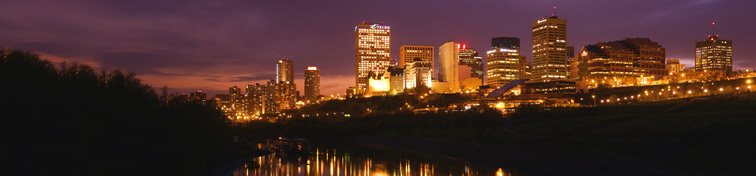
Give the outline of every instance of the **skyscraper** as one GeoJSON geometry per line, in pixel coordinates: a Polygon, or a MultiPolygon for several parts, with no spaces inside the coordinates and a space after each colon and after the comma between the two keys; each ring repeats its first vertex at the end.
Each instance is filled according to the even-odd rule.
{"type": "Polygon", "coordinates": [[[463,65],[469,67],[471,71],[469,76],[483,80],[483,70],[482,57],[478,56],[478,53],[472,48],[467,48],[467,46],[466,45],[462,45],[462,47],[459,52],[459,65],[463,65]]]}
{"type": "Polygon", "coordinates": [[[277,89],[276,89],[279,84],[276,80],[270,80],[266,83],[265,90],[265,94],[263,102],[263,109],[265,114],[276,113],[279,109],[279,105],[277,101],[277,98],[279,94],[277,94],[277,89]]]}
{"type": "Polygon", "coordinates": [[[567,51],[567,20],[558,18],[557,16],[551,16],[532,23],[532,48],[533,66],[532,81],[537,82],[546,82],[566,79],[568,74],[567,51]]]}
{"type": "Polygon", "coordinates": [[[432,87],[432,67],[431,62],[419,58],[415,58],[414,62],[406,63],[404,68],[405,84],[404,84],[406,89],[413,89],[418,86],[422,85],[426,87],[432,87]]]}
{"type": "Polygon", "coordinates": [[[376,23],[363,23],[359,24],[355,27],[356,49],[355,47],[356,59],[356,76],[356,88],[355,92],[358,94],[362,94],[366,92],[368,84],[368,76],[370,72],[375,73],[383,73],[390,64],[390,38],[391,34],[390,30],[390,26],[376,23]]]}
{"type": "Polygon", "coordinates": [[[697,41],[695,44],[696,49],[695,58],[695,71],[720,71],[724,72],[724,75],[728,75],[732,74],[733,45],[733,41],[727,40],[719,39],[719,35],[710,35],[708,39],[703,41],[697,41]]]}
{"type": "Polygon", "coordinates": [[[439,83],[446,84],[447,88],[446,92],[451,93],[455,93],[459,92],[459,79],[458,75],[459,57],[459,52],[463,45],[452,41],[449,41],[441,46],[439,49],[439,72],[438,79],[439,83]]]}
{"type": "Polygon", "coordinates": [[[507,48],[511,49],[516,48],[520,48],[520,39],[516,37],[495,37],[497,38],[492,38],[492,40],[491,44],[492,44],[491,48],[507,48]]]}
{"type": "Polygon", "coordinates": [[[408,45],[404,45],[400,47],[400,55],[399,62],[398,66],[402,68],[406,67],[407,64],[410,64],[415,62],[415,58],[420,58],[421,60],[428,61],[433,65],[435,59],[434,46],[420,46],[408,45]]]}
{"type": "Polygon", "coordinates": [[[280,112],[284,110],[293,109],[295,105],[296,101],[296,93],[295,84],[291,83],[277,82],[274,80],[270,80],[265,87],[266,89],[266,93],[264,101],[264,107],[265,113],[276,113],[280,112]]]}
{"type": "Polygon", "coordinates": [[[241,88],[240,90],[237,86],[233,86],[229,88],[229,99],[231,104],[230,108],[234,110],[238,110],[242,109],[242,104],[243,102],[241,92],[241,88]]]}
{"type": "Polygon", "coordinates": [[[265,112],[265,105],[266,85],[257,83],[253,85],[249,84],[246,87],[247,108],[246,108],[248,113],[257,115],[264,114],[265,112]]]}
{"type": "Polygon", "coordinates": [[[582,68],[588,69],[585,71],[577,71],[575,73],[588,75],[578,75],[577,78],[582,79],[588,82],[592,85],[603,84],[615,86],[622,86],[638,84],[636,77],[653,77],[657,79],[667,76],[668,72],[665,67],[665,49],[661,45],[646,38],[629,38],[623,40],[599,43],[592,45],[587,45],[583,47],[578,61],[582,60],[587,66],[582,68]]]}
{"type": "Polygon", "coordinates": [[[317,98],[320,94],[320,71],[316,68],[318,67],[311,66],[306,69],[304,74],[305,78],[305,99],[313,99],[317,98]]]}
{"type": "Polygon", "coordinates": [[[566,47],[567,61],[567,70],[568,76],[565,78],[571,78],[571,64],[575,58],[575,50],[574,46],[568,46],[566,47]]]}
{"type": "Polygon", "coordinates": [[[277,62],[276,66],[277,70],[277,82],[292,83],[294,83],[294,76],[293,61],[286,59],[282,59],[277,62]]]}
{"type": "Polygon", "coordinates": [[[519,38],[507,37],[500,37],[492,39],[492,49],[487,51],[486,74],[486,85],[490,85],[497,88],[515,80],[526,78],[526,71],[527,61],[525,57],[520,55],[519,42],[519,38]]]}

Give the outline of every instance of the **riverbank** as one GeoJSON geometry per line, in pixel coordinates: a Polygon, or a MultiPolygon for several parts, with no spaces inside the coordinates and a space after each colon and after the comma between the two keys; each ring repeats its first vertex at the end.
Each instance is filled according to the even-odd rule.
{"type": "Polygon", "coordinates": [[[756,171],[750,164],[756,162],[756,128],[756,95],[746,94],[735,96],[715,96],[647,103],[638,103],[584,108],[544,111],[533,111],[509,116],[511,127],[483,125],[487,122],[502,123],[497,120],[476,120],[474,116],[459,118],[449,118],[445,116],[403,117],[392,116],[367,118],[334,122],[316,119],[270,124],[256,128],[260,135],[267,134],[302,137],[311,139],[360,145],[380,150],[401,151],[431,157],[443,157],[493,167],[508,167],[530,169],[543,173],[558,175],[723,175],[747,175],[756,171]],[[296,133],[294,126],[307,133],[296,133]]]}
{"type": "Polygon", "coordinates": [[[252,160],[254,158],[264,156],[269,154],[273,152],[258,150],[256,151],[251,151],[248,156],[238,158],[223,165],[214,170],[210,173],[210,176],[226,176],[233,175],[234,171],[238,168],[242,166],[245,162],[252,160]]]}

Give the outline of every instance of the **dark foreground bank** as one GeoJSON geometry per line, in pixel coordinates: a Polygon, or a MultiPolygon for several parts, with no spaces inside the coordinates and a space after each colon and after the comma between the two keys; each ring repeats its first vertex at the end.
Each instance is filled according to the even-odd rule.
{"type": "Polygon", "coordinates": [[[4,94],[0,103],[0,164],[0,175],[205,175],[218,166],[240,156],[250,155],[250,151],[237,147],[233,142],[233,135],[229,129],[229,124],[224,115],[211,104],[185,99],[167,99],[167,94],[158,95],[152,87],[143,83],[132,74],[118,70],[108,71],[97,71],[88,65],[68,64],[55,65],[33,53],[17,50],[0,49],[0,91],[4,94]]]}
{"type": "Polygon", "coordinates": [[[303,119],[274,123],[253,123],[245,129],[248,134],[262,134],[304,137],[314,139],[341,141],[350,143],[459,159],[478,164],[490,164],[540,170],[547,173],[574,175],[624,175],[629,174],[674,175],[709,174],[748,175],[754,171],[751,163],[756,163],[756,153],[751,149],[756,147],[756,95],[746,93],[738,95],[717,96],[652,103],[642,103],[613,106],[545,111],[527,111],[511,115],[506,118],[483,114],[425,114],[421,116],[395,116],[389,115],[350,120],[335,120],[303,119]],[[296,127],[303,130],[289,130],[296,127]]]}

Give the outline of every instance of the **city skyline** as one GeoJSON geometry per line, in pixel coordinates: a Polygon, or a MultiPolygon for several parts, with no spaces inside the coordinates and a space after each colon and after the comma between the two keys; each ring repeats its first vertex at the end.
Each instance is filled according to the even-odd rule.
{"type": "MultiPolygon", "coordinates": [[[[534,2],[471,2],[478,8],[489,8],[514,9],[506,14],[484,15],[485,10],[461,9],[463,15],[454,14],[453,18],[476,18],[477,20],[456,20],[453,26],[442,26],[444,20],[436,20],[425,26],[400,17],[407,14],[424,14],[420,12],[402,12],[403,7],[396,2],[381,4],[367,4],[392,9],[387,11],[367,10],[363,12],[353,9],[298,19],[313,10],[300,9],[303,13],[279,17],[283,12],[272,12],[285,6],[273,1],[255,8],[241,4],[228,3],[224,5],[200,3],[193,5],[177,5],[163,2],[145,6],[112,2],[89,3],[85,6],[74,6],[78,3],[60,4],[61,9],[80,9],[77,13],[43,9],[57,6],[49,4],[41,6],[32,2],[8,2],[0,10],[0,46],[39,51],[44,57],[55,60],[68,60],[107,69],[120,68],[133,72],[155,87],[166,85],[171,89],[186,93],[198,90],[212,94],[227,92],[228,87],[259,83],[275,78],[275,67],[271,64],[282,57],[295,61],[295,81],[298,90],[303,90],[303,71],[306,66],[318,66],[322,72],[322,91],[323,95],[344,94],[345,87],[354,86],[354,34],[349,32],[353,26],[361,21],[382,22],[392,27],[392,58],[397,57],[400,45],[425,45],[439,47],[444,41],[453,40],[468,44],[468,47],[484,50],[492,37],[509,36],[523,38],[522,46],[530,46],[529,22],[551,15],[552,1],[534,2]],[[283,27],[302,23],[311,19],[323,19],[323,22],[306,22],[322,29],[284,37],[294,30],[278,32],[262,29],[267,26],[283,27]],[[202,17],[204,12],[222,11],[230,19],[213,22],[217,16],[200,18],[195,23],[185,16],[178,18],[174,14],[187,14],[191,17],[202,17]],[[24,21],[24,19],[37,19],[52,16],[61,22],[40,24],[24,21]],[[140,8],[143,13],[139,15],[129,15],[124,12],[140,8]],[[199,12],[187,12],[198,7],[211,7],[199,12]],[[325,40],[316,34],[321,32],[334,40],[325,40]],[[486,25],[481,29],[471,29],[469,25],[486,25]],[[127,33],[137,33],[148,37],[133,37],[127,33]],[[46,11],[48,14],[30,14],[35,11],[46,11]],[[166,7],[171,7],[166,13],[157,10],[166,7]],[[506,15],[508,20],[494,20],[506,15]],[[101,7],[106,10],[87,10],[101,7]],[[326,43],[313,47],[312,43],[326,43]],[[21,12],[16,9],[25,9],[30,12],[21,12]],[[248,34],[251,29],[257,34],[248,34]],[[328,15],[336,19],[327,19],[328,15]],[[201,36],[195,34],[204,31],[201,36]],[[109,26],[123,27],[118,29],[109,26]]],[[[654,2],[654,7],[640,6],[651,2],[560,2],[557,16],[570,20],[569,45],[578,48],[591,43],[634,37],[646,37],[658,42],[667,48],[667,58],[678,58],[688,67],[693,66],[694,44],[710,33],[709,22],[718,21],[717,32],[723,39],[735,39],[734,69],[753,68],[756,51],[741,49],[756,46],[754,36],[748,35],[756,26],[738,22],[747,20],[751,13],[746,7],[752,7],[754,2],[701,0],[691,1],[654,2]],[[590,7],[593,14],[579,11],[581,7],[590,7]],[[632,17],[623,17],[622,14],[639,14],[632,17]],[[711,6],[719,6],[710,10],[699,10],[711,6]]],[[[325,7],[332,3],[348,7],[360,5],[352,2],[327,2],[316,5],[325,7]]],[[[522,47],[522,54],[532,61],[530,47],[522,47]]],[[[432,6],[454,6],[450,1],[440,1],[432,6]]],[[[433,12],[425,15],[431,17],[450,17],[433,12]]],[[[408,3],[410,7],[423,4],[408,3]]]]}

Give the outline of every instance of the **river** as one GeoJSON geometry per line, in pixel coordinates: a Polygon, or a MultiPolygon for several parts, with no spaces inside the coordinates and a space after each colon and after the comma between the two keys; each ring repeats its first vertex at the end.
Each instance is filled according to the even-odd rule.
{"type": "Polygon", "coordinates": [[[258,175],[273,176],[366,176],[383,176],[394,175],[398,176],[433,175],[462,175],[466,176],[487,175],[505,176],[520,175],[513,169],[490,167],[475,165],[461,161],[442,157],[427,156],[390,150],[378,150],[352,146],[321,146],[312,147],[309,155],[297,155],[278,152],[249,160],[234,170],[233,175],[238,176],[258,175]]]}

